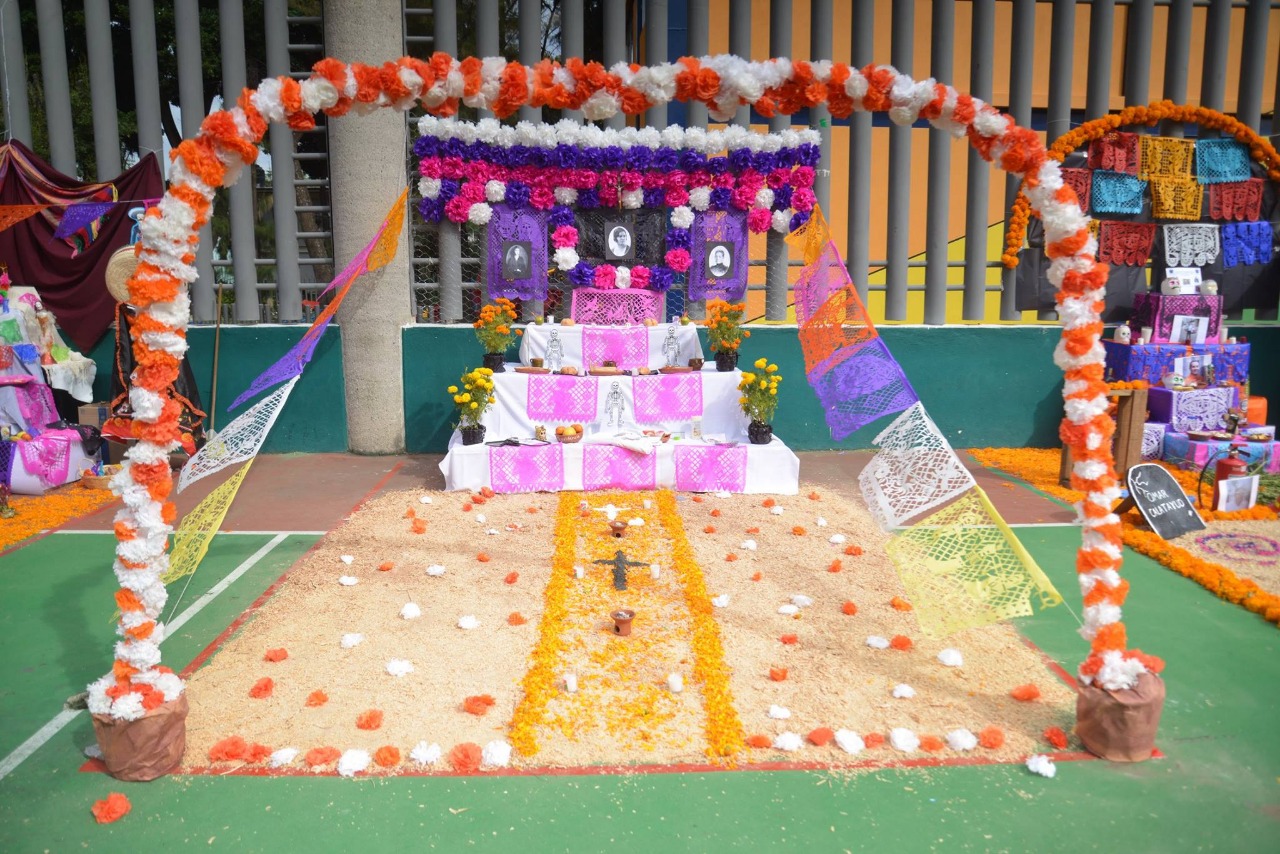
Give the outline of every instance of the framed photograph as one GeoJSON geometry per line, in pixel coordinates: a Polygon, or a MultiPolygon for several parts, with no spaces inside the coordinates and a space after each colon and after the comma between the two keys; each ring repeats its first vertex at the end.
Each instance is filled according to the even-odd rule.
{"type": "Polygon", "coordinates": [[[1206,353],[1180,357],[1174,359],[1174,372],[1186,377],[1204,377],[1213,364],[1213,354],[1206,353]]]}
{"type": "Polygon", "coordinates": [[[633,259],[635,255],[635,237],[632,224],[626,221],[617,220],[606,222],[604,226],[604,255],[607,261],[617,261],[633,259]]]}
{"type": "Polygon", "coordinates": [[[1214,509],[1221,512],[1228,512],[1248,509],[1256,505],[1260,479],[1259,474],[1254,476],[1229,478],[1222,481],[1218,484],[1218,502],[1214,509]]]}
{"type": "Polygon", "coordinates": [[[1176,279],[1179,283],[1179,294],[1196,294],[1200,292],[1203,281],[1203,274],[1200,267],[1170,267],[1165,270],[1166,278],[1176,279]]]}
{"type": "Polygon", "coordinates": [[[1173,344],[1204,344],[1208,333],[1210,318],[1187,315],[1174,315],[1169,341],[1173,344]]]}
{"type": "Polygon", "coordinates": [[[733,242],[727,241],[708,241],[705,245],[705,263],[704,276],[711,281],[718,281],[731,278],[734,274],[735,258],[735,246],[733,242]]]}
{"type": "Polygon", "coordinates": [[[532,245],[530,241],[507,240],[502,244],[502,278],[507,281],[519,281],[529,279],[533,276],[532,253],[532,245]]]}

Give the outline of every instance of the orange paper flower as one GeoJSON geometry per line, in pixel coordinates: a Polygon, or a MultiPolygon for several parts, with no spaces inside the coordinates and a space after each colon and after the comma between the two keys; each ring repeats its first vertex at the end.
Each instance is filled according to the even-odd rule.
{"type": "Polygon", "coordinates": [[[985,748],[994,750],[1003,746],[1005,742],[1005,736],[1002,730],[995,726],[988,726],[979,732],[978,736],[980,745],[985,748]]]}
{"type": "Polygon", "coordinates": [[[708,525],[704,527],[704,533],[709,534],[716,534],[716,529],[713,525],[708,525]]]}
{"type": "Polygon", "coordinates": [[[909,637],[902,635],[894,635],[890,641],[890,645],[893,649],[901,651],[910,651],[913,647],[913,642],[909,637]]]}
{"type": "Polygon", "coordinates": [[[939,737],[934,735],[926,735],[920,738],[920,748],[929,752],[936,752],[942,750],[945,745],[944,741],[939,737]]]}
{"type": "Polygon", "coordinates": [[[371,731],[379,729],[382,725],[384,716],[382,711],[374,709],[363,712],[357,717],[356,724],[357,728],[362,730],[371,731]]]}
{"type": "Polygon", "coordinates": [[[270,677],[265,677],[258,680],[251,688],[249,694],[252,698],[259,699],[265,699],[270,697],[273,691],[274,683],[270,677]]]}
{"type": "Polygon", "coordinates": [[[818,727],[811,731],[807,736],[807,740],[814,745],[820,747],[825,746],[831,742],[834,738],[834,731],[827,727],[818,727]]]}
{"type": "Polygon", "coordinates": [[[466,697],[463,704],[463,709],[468,713],[477,716],[484,716],[488,711],[496,702],[492,696],[485,694],[483,695],[475,695],[466,697]]]}
{"type": "Polygon", "coordinates": [[[482,552],[477,554],[477,560],[482,563],[490,562],[491,558],[487,553],[482,552]]]}
{"type": "Polygon", "coordinates": [[[464,512],[470,512],[472,509],[472,505],[470,502],[462,504],[461,509],[464,512]]]}
{"type": "Polygon", "coordinates": [[[411,523],[411,531],[415,534],[424,534],[427,529],[427,524],[423,519],[414,518],[411,523]]]}
{"type": "Polygon", "coordinates": [[[722,515],[720,509],[711,509],[709,516],[717,518],[722,515]]]}
{"type": "Polygon", "coordinates": [[[400,764],[401,758],[401,753],[399,749],[390,745],[386,745],[377,749],[373,756],[373,760],[380,766],[384,768],[390,768],[400,764]]]}
{"type": "Polygon", "coordinates": [[[309,694],[305,702],[306,707],[317,707],[322,706],[328,702],[328,696],[323,690],[315,690],[309,694]]]}
{"type": "Polygon", "coordinates": [[[762,578],[762,573],[758,571],[751,576],[750,580],[754,582],[759,582],[762,578]]]}
{"type": "Polygon", "coordinates": [[[1033,684],[1024,684],[1013,689],[1010,693],[1014,699],[1023,702],[1030,702],[1040,698],[1041,693],[1038,687],[1033,684]]]}
{"type": "Polygon", "coordinates": [[[851,601],[846,601],[841,605],[841,610],[844,615],[852,616],[857,614],[858,609],[855,603],[851,601]]]}
{"type": "Polygon", "coordinates": [[[900,597],[896,596],[891,599],[890,605],[896,610],[905,612],[913,610],[913,606],[906,600],[900,597]]]}
{"type": "Polygon", "coordinates": [[[834,559],[828,568],[828,572],[833,573],[837,573],[841,572],[842,568],[842,562],[838,559],[834,559]]]}
{"type": "Polygon", "coordinates": [[[240,761],[244,759],[248,752],[249,746],[241,736],[233,736],[222,739],[211,746],[208,752],[210,762],[221,762],[240,761]]]}
{"type": "Polygon", "coordinates": [[[311,749],[304,756],[304,763],[311,767],[318,767],[327,765],[338,760],[341,755],[341,751],[331,746],[324,746],[311,749]]]}
{"type": "Polygon", "coordinates": [[[751,527],[746,529],[746,534],[756,534],[760,533],[760,527],[751,527]]]}
{"type": "Polygon", "coordinates": [[[508,624],[512,626],[519,626],[527,623],[527,619],[518,612],[512,612],[507,619],[508,624]]]}
{"type": "Polygon", "coordinates": [[[808,497],[811,500],[817,501],[821,500],[821,496],[816,491],[810,493],[808,497]]]}
{"type": "Polygon", "coordinates": [[[750,747],[760,749],[766,749],[771,747],[772,742],[767,736],[760,734],[754,734],[746,738],[746,744],[750,747]]]}
{"type": "MultiPolygon", "coordinates": [[[[379,565],[378,570],[384,572],[391,571],[394,567],[394,563],[390,561],[386,561],[379,565]]],[[[425,531],[425,524],[424,529],[425,531]]]]}
{"type": "Polygon", "coordinates": [[[472,774],[479,770],[482,759],[482,748],[477,744],[468,742],[457,745],[449,752],[448,759],[451,766],[457,773],[472,774]]]}
{"type": "Polygon", "coordinates": [[[776,506],[776,500],[772,498],[767,498],[762,501],[762,507],[767,508],[771,508],[776,506]]]}
{"type": "Polygon", "coordinates": [[[807,534],[807,530],[801,526],[795,526],[791,529],[791,533],[796,536],[804,536],[807,534]]]}
{"type": "Polygon", "coordinates": [[[862,548],[856,545],[849,545],[844,549],[844,554],[850,556],[859,556],[863,554],[862,548]]]}
{"type": "Polygon", "coordinates": [[[874,731],[863,736],[864,745],[868,749],[873,749],[884,746],[886,739],[883,734],[874,731]]]}
{"type": "Polygon", "coordinates": [[[98,824],[113,823],[128,813],[131,809],[131,803],[124,794],[117,792],[111,792],[106,799],[94,802],[91,811],[98,824]]]}
{"type": "Polygon", "coordinates": [[[504,583],[510,585],[514,585],[518,581],[519,577],[519,572],[513,571],[504,576],[504,583]]]}
{"type": "Polygon", "coordinates": [[[726,562],[733,562],[737,560],[738,556],[734,553],[728,553],[725,558],[726,562]]]}
{"type": "Polygon", "coordinates": [[[1059,750],[1065,749],[1068,744],[1068,738],[1065,732],[1060,727],[1052,726],[1045,729],[1043,733],[1044,738],[1054,747],[1059,750]]]}
{"type": "Polygon", "coordinates": [[[271,662],[280,662],[286,660],[288,656],[287,649],[283,648],[268,649],[264,655],[264,660],[271,662]]]}
{"type": "Polygon", "coordinates": [[[785,634],[780,637],[780,642],[785,645],[795,645],[798,641],[798,636],[795,634],[785,634]]]}
{"type": "Polygon", "coordinates": [[[769,676],[771,680],[776,682],[785,681],[787,678],[788,672],[787,668],[770,667],[769,676]]]}

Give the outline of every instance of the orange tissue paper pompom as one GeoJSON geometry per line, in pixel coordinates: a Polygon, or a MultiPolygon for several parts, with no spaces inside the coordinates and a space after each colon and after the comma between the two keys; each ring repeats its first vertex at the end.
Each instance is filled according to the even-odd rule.
{"type": "Polygon", "coordinates": [[[713,525],[708,525],[704,527],[704,533],[709,534],[716,534],[716,529],[713,525]]]}
{"type": "Polygon", "coordinates": [[[943,749],[945,745],[943,740],[939,737],[934,735],[926,735],[920,738],[920,747],[924,750],[930,752],[936,752],[943,749]]]}
{"type": "Polygon", "coordinates": [[[1010,694],[1014,699],[1023,702],[1030,702],[1040,698],[1041,693],[1038,687],[1033,684],[1024,684],[1013,689],[1010,694]]]}
{"type": "Polygon", "coordinates": [[[746,529],[746,534],[756,534],[760,533],[760,527],[751,527],[746,529]]]}
{"type": "Polygon", "coordinates": [[[483,716],[496,702],[494,698],[490,695],[485,694],[483,695],[475,695],[466,697],[463,704],[463,709],[468,713],[477,716],[483,716]]]}
{"type": "Polygon", "coordinates": [[[830,743],[834,738],[834,731],[827,727],[818,727],[809,733],[807,737],[808,741],[816,746],[822,747],[830,743]]]}
{"type": "Polygon", "coordinates": [[[792,534],[796,536],[804,536],[808,533],[805,528],[801,526],[794,526],[791,531],[792,534]]]}
{"type": "Polygon", "coordinates": [[[485,486],[480,491],[481,495],[487,499],[494,497],[496,493],[494,491],[491,487],[485,486]]]}
{"type": "Polygon", "coordinates": [[[427,529],[427,524],[423,519],[413,518],[411,525],[411,531],[415,534],[424,534],[427,529]]]}
{"type": "Polygon", "coordinates": [[[380,766],[386,768],[390,768],[400,764],[401,758],[401,753],[399,749],[390,745],[386,745],[377,749],[373,756],[374,761],[380,766]]]}
{"type": "Polygon", "coordinates": [[[309,694],[305,702],[306,707],[318,707],[323,705],[328,702],[328,696],[323,690],[315,690],[309,694]]]}
{"type": "Polygon", "coordinates": [[[863,551],[861,547],[856,545],[850,545],[845,548],[844,553],[849,556],[859,556],[863,554],[863,551]]]}
{"type": "Polygon", "coordinates": [[[337,760],[341,756],[341,752],[336,748],[329,746],[324,746],[311,749],[304,756],[304,763],[311,767],[317,767],[329,764],[337,760]]]}
{"type": "Polygon", "coordinates": [[[811,492],[808,497],[811,500],[817,501],[822,500],[820,494],[816,492],[811,492]]]}
{"type": "Polygon", "coordinates": [[[482,749],[478,744],[467,742],[455,746],[448,755],[448,759],[452,768],[459,773],[471,774],[479,770],[482,759],[482,749]]]}
{"type": "Polygon", "coordinates": [[[913,610],[913,606],[906,600],[900,597],[896,596],[891,599],[890,605],[896,610],[903,611],[909,611],[913,610]]]}
{"type": "Polygon", "coordinates": [[[540,512],[538,507],[534,506],[528,506],[525,511],[529,514],[536,514],[540,512]]]}
{"type": "Polygon", "coordinates": [[[1005,741],[1005,736],[1002,730],[995,726],[988,726],[979,732],[979,742],[982,747],[989,749],[998,749],[1004,745],[1005,741]]]}
{"type": "Polygon", "coordinates": [[[787,668],[783,668],[771,667],[769,671],[770,680],[779,682],[787,679],[788,672],[787,668]]]}
{"type": "Polygon", "coordinates": [[[728,562],[733,562],[737,560],[738,556],[734,553],[730,553],[726,555],[725,560],[728,562]]]}
{"type": "Polygon", "coordinates": [[[391,571],[394,567],[394,563],[390,561],[386,561],[379,565],[378,570],[384,572],[391,571]]]}
{"type": "Polygon", "coordinates": [[[270,677],[265,677],[258,680],[251,688],[249,694],[252,698],[259,699],[265,699],[271,696],[274,688],[274,682],[270,677]]]}
{"type": "Polygon", "coordinates": [[[411,507],[406,510],[403,518],[410,519],[416,518],[416,509],[411,507]]]}
{"type": "Polygon", "coordinates": [[[490,562],[491,558],[487,553],[482,552],[477,554],[477,558],[478,562],[485,563],[490,562]]]}
{"type": "Polygon", "coordinates": [[[1045,729],[1043,733],[1044,738],[1055,748],[1061,750],[1066,748],[1068,744],[1068,738],[1064,730],[1056,726],[1052,726],[1045,729]]]}
{"type": "Polygon", "coordinates": [[[772,498],[767,498],[762,501],[762,507],[767,508],[773,508],[776,504],[776,500],[772,498]]]}
{"type": "Polygon", "coordinates": [[[518,626],[526,624],[527,620],[523,615],[518,612],[512,612],[507,619],[508,624],[512,626],[518,626]]]}
{"type": "Polygon", "coordinates": [[[467,512],[471,511],[472,507],[472,503],[465,503],[461,506],[462,512],[467,512]]]}
{"type": "Polygon", "coordinates": [[[701,495],[695,495],[690,499],[695,503],[702,503],[704,500],[701,495]]]}
{"type": "Polygon", "coordinates": [[[259,743],[253,743],[248,749],[244,760],[249,763],[260,763],[267,759],[273,751],[270,747],[259,743]]]}
{"type": "Polygon", "coordinates": [[[780,642],[785,645],[793,645],[798,643],[798,635],[794,634],[785,634],[780,637],[780,642]]]}
{"type": "Polygon", "coordinates": [[[835,559],[828,567],[828,572],[833,573],[838,573],[843,570],[842,563],[839,559],[835,559]]]}
{"type": "Polygon", "coordinates": [[[519,577],[519,572],[513,571],[504,576],[504,582],[509,585],[513,585],[517,582],[519,577]]]}
{"type": "Polygon", "coordinates": [[[907,651],[913,649],[913,643],[911,639],[904,635],[895,635],[890,641],[890,645],[894,650],[907,651]]]}
{"type": "Polygon", "coordinates": [[[131,803],[124,794],[117,792],[111,792],[105,800],[95,801],[91,809],[92,814],[97,822],[101,824],[114,822],[128,813],[131,809],[131,803]]]}
{"type": "Polygon", "coordinates": [[[711,510],[709,515],[717,518],[722,515],[720,509],[711,510]]]}
{"type": "Polygon", "coordinates": [[[240,761],[245,758],[249,749],[248,745],[241,736],[231,736],[215,743],[208,751],[209,761],[216,762],[240,761]]]}
{"type": "Polygon", "coordinates": [[[880,747],[884,745],[886,740],[885,736],[880,733],[869,733],[863,736],[864,744],[867,749],[872,749],[880,747]]]}
{"type": "Polygon", "coordinates": [[[373,709],[361,713],[357,718],[356,725],[358,729],[365,730],[376,730],[380,728],[383,722],[384,713],[380,710],[373,709]]]}
{"type": "Polygon", "coordinates": [[[766,749],[770,747],[772,743],[770,739],[766,736],[761,734],[754,734],[746,738],[746,744],[753,748],[762,749],[766,749]]]}
{"type": "Polygon", "coordinates": [[[761,572],[757,571],[752,575],[750,580],[754,582],[760,581],[763,577],[761,572]]]}
{"type": "Polygon", "coordinates": [[[268,649],[264,655],[264,660],[275,663],[283,661],[288,658],[288,654],[287,649],[283,648],[268,649]]]}
{"type": "Polygon", "coordinates": [[[851,601],[846,601],[841,605],[841,610],[844,615],[852,616],[857,614],[858,609],[855,603],[851,601]]]}

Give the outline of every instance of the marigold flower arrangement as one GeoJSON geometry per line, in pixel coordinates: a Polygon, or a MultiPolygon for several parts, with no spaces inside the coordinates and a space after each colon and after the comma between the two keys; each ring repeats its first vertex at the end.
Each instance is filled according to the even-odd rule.
{"type": "Polygon", "coordinates": [[[732,304],[723,300],[712,300],[707,302],[705,325],[708,329],[709,348],[714,352],[737,352],[743,340],[750,337],[750,331],[741,329],[741,325],[745,312],[745,303],[732,304]]]}
{"type": "Polygon", "coordinates": [[[506,298],[497,298],[493,304],[482,307],[479,317],[473,324],[477,338],[484,347],[486,353],[503,353],[514,343],[517,334],[512,325],[518,318],[514,303],[506,298]]]}
{"type": "Polygon", "coordinates": [[[448,390],[457,409],[460,423],[464,426],[473,426],[479,424],[481,418],[494,401],[495,393],[495,385],[492,378],[493,371],[488,368],[479,368],[464,373],[460,380],[462,387],[451,385],[448,390]]]}
{"type": "Polygon", "coordinates": [[[782,380],[776,364],[769,363],[765,357],[755,360],[754,367],[759,373],[744,371],[738,387],[742,394],[739,399],[742,410],[750,420],[764,423],[771,423],[777,408],[778,385],[782,380]]]}

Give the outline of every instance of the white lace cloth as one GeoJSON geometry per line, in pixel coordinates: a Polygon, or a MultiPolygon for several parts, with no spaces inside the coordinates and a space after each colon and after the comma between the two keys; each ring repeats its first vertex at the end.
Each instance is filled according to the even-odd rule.
{"type": "Polygon", "coordinates": [[[881,449],[859,475],[859,484],[869,511],[884,530],[892,530],[920,513],[938,506],[972,487],[974,480],[922,405],[918,402],[903,412],[872,441],[881,449]]]}
{"type": "Polygon", "coordinates": [[[251,459],[256,456],[300,377],[295,377],[236,418],[214,437],[209,440],[184,466],[179,476],[178,491],[180,492],[192,483],[231,465],[251,459]]]}

